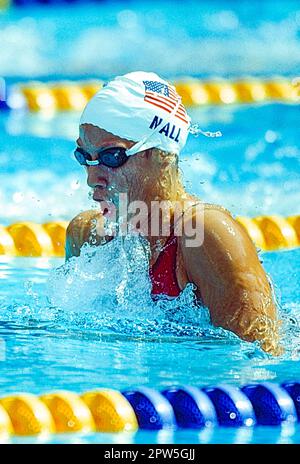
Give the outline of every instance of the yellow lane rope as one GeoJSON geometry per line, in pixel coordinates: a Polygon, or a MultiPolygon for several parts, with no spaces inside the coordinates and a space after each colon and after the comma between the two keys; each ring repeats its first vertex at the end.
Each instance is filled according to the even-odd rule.
{"type": "MultiPolygon", "coordinates": [[[[243,104],[279,101],[293,103],[299,103],[300,97],[299,78],[290,79],[283,77],[275,77],[271,79],[241,78],[234,80],[217,79],[209,80],[190,79],[174,82],[175,87],[183,99],[183,103],[188,107],[193,107],[201,105],[243,104]]],[[[50,112],[69,111],[81,111],[89,100],[102,86],[103,82],[99,80],[88,80],[84,81],[43,82],[35,81],[14,85],[11,90],[12,97],[15,93],[23,98],[26,107],[31,111],[46,111],[50,112]]]]}
{"type": "MultiPolygon", "coordinates": [[[[65,238],[68,222],[62,221],[39,224],[32,222],[25,222],[15,223],[5,227],[0,224],[0,255],[31,257],[63,257],[65,254],[65,238]]],[[[239,223],[244,227],[257,247],[264,251],[292,248],[300,246],[300,215],[296,215],[288,217],[284,217],[277,215],[266,215],[252,218],[241,216],[236,218],[239,223]]]]}
{"type": "Polygon", "coordinates": [[[14,394],[0,399],[0,440],[3,436],[16,435],[22,436],[37,435],[47,435],[53,433],[77,432],[88,433],[96,431],[101,432],[119,432],[128,431],[132,432],[138,429],[138,423],[134,410],[126,398],[119,391],[108,389],[100,389],[84,393],[81,397],[78,393],[67,391],[59,391],[39,396],[27,393],[14,394]]]}

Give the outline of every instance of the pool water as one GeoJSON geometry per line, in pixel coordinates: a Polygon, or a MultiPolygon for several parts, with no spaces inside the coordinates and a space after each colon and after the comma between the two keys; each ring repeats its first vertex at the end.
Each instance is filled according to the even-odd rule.
{"type": "Polygon", "coordinates": [[[157,0],[129,1],[117,0],[87,4],[83,2],[67,7],[61,6],[16,8],[0,15],[0,40],[2,45],[0,53],[0,75],[21,78],[52,75],[56,79],[60,76],[96,76],[107,77],[140,69],[155,71],[168,77],[194,75],[209,76],[216,75],[224,77],[249,74],[260,76],[279,74],[293,77],[299,73],[299,42],[300,12],[298,0],[264,0],[242,1],[228,0],[203,1],[157,0]],[[16,59],[11,60],[12,52],[16,59]]]}
{"type": "MultiPolygon", "coordinates": [[[[58,282],[57,270],[63,263],[62,259],[28,258],[0,258],[1,289],[0,294],[0,345],[1,373],[0,390],[6,394],[24,391],[38,394],[59,389],[64,389],[81,392],[101,387],[114,388],[120,390],[143,385],[161,390],[172,385],[196,385],[203,386],[224,383],[239,385],[265,380],[279,382],[300,378],[300,308],[298,291],[300,282],[300,249],[288,251],[263,254],[265,268],[272,277],[280,302],[283,324],[282,339],[286,354],[277,359],[265,354],[254,344],[243,342],[228,332],[210,326],[204,309],[202,317],[192,314],[187,295],[176,315],[166,306],[160,311],[140,299],[141,289],[135,278],[132,290],[137,296],[134,302],[125,300],[113,308],[108,307],[110,296],[100,291],[97,304],[88,303],[83,291],[75,293],[74,283],[69,274],[69,285],[72,289],[76,303],[70,308],[64,306],[64,287],[68,293],[68,284],[55,286],[56,298],[62,306],[56,307],[48,303],[52,284],[58,282]]],[[[140,442],[177,443],[246,443],[252,441],[266,443],[299,443],[299,427],[294,428],[258,427],[254,430],[244,429],[235,430],[222,428],[214,430],[149,433],[140,431],[136,434],[93,434],[88,436],[72,435],[52,437],[50,442],[105,442],[136,443],[140,442]]],[[[86,269],[87,286],[91,277],[86,269]]],[[[78,268],[73,275],[78,276],[78,268]]]]}
{"type": "MultiPolygon", "coordinates": [[[[257,216],[261,214],[281,214],[286,216],[299,213],[300,196],[299,183],[300,161],[300,150],[298,133],[299,105],[270,104],[253,106],[207,107],[189,111],[193,121],[206,130],[221,130],[223,134],[221,138],[210,139],[203,136],[195,137],[190,135],[180,160],[180,167],[184,174],[184,180],[187,188],[207,202],[221,204],[237,215],[257,216]]],[[[55,116],[31,114],[21,112],[1,113],[0,118],[1,144],[0,149],[0,200],[2,205],[10,204],[9,208],[0,208],[0,224],[9,224],[21,218],[41,222],[53,220],[69,220],[80,211],[95,207],[95,203],[89,199],[84,170],[77,165],[72,154],[78,134],[78,124],[80,115],[76,113],[63,113],[55,116]]]]}
{"type": "MultiPolygon", "coordinates": [[[[161,390],[172,385],[208,386],[226,382],[237,386],[266,380],[277,382],[300,379],[300,249],[261,254],[265,268],[274,284],[282,321],[282,343],[286,352],[276,359],[261,351],[257,344],[244,343],[233,334],[211,326],[206,308],[194,308],[191,287],[186,288],[178,300],[155,305],[151,300],[146,258],[138,241],[129,239],[124,245],[116,240],[102,249],[90,260],[92,250],[86,249],[80,258],[72,260],[66,269],[62,259],[0,257],[0,393],[7,394],[21,391],[39,394],[59,389],[81,392],[101,387],[120,390],[143,385],[161,390]]],[[[300,14],[298,2],[239,2],[219,0],[213,8],[210,2],[140,2],[120,3],[54,8],[14,9],[0,15],[0,73],[10,83],[26,78],[106,77],[138,69],[150,69],[169,77],[220,75],[226,77],[248,74],[269,77],[277,73],[294,77],[298,72],[300,14]],[[23,52],[24,41],[28,46],[27,53],[23,52]]],[[[187,189],[205,201],[223,205],[236,215],[280,214],[286,216],[300,213],[300,178],[299,105],[269,104],[253,106],[206,107],[190,111],[193,120],[205,130],[222,130],[223,136],[217,139],[190,136],[180,161],[187,189]]],[[[0,113],[0,223],[5,225],[22,220],[41,222],[70,219],[80,211],[95,207],[86,184],[84,172],[73,160],[72,153],[78,130],[79,113],[52,114],[0,113]]],[[[300,443],[300,428],[294,427],[217,428],[213,429],[150,432],[140,431],[135,434],[77,434],[53,436],[43,441],[70,443],[300,443]]],[[[34,442],[41,438],[14,438],[15,442],[34,442]]]]}
{"type": "MultiPolygon", "coordinates": [[[[157,306],[152,304],[146,259],[138,242],[128,240],[126,246],[115,240],[96,252],[97,256],[90,260],[90,249],[86,250],[80,258],[72,260],[66,273],[61,259],[0,257],[0,338],[1,393],[6,394],[22,391],[38,394],[57,389],[66,389],[81,392],[104,386],[120,390],[141,385],[162,389],[172,385],[215,385],[221,382],[238,385],[267,380],[278,382],[300,379],[300,297],[300,249],[261,254],[265,268],[273,281],[283,322],[281,339],[286,353],[279,358],[272,358],[261,351],[257,345],[240,341],[234,334],[210,326],[207,310],[193,307],[192,290],[188,287],[178,301],[157,306]]],[[[212,108],[192,111],[193,121],[210,130],[221,129],[223,136],[217,139],[195,138],[191,136],[181,159],[181,166],[187,188],[206,201],[222,204],[234,213],[252,216],[271,213],[286,215],[299,213],[299,140],[296,136],[298,105],[272,105],[212,108]]],[[[85,185],[84,173],[72,158],[79,114],[64,114],[46,119],[42,116],[17,113],[1,113],[0,120],[2,134],[0,187],[1,209],[1,223],[9,224],[22,218],[39,222],[60,219],[68,220],[80,211],[95,206],[85,185]]],[[[152,433],[122,434],[65,435],[49,438],[50,442],[191,443],[298,443],[299,426],[293,429],[260,427],[243,430],[225,429],[152,433]]],[[[13,440],[32,442],[35,438],[21,439],[13,440]]]]}

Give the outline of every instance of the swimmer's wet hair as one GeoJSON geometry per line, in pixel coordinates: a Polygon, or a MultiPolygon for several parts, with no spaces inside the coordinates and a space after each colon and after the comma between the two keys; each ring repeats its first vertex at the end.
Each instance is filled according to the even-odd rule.
{"type": "Polygon", "coordinates": [[[177,153],[167,152],[162,150],[158,148],[153,148],[146,151],[146,156],[152,156],[156,157],[157,161],[161,163],[166,163],[167,160],[170,164],[175,163],[176,168],[178,169],[178,166],[179,158],[177,153]]]}

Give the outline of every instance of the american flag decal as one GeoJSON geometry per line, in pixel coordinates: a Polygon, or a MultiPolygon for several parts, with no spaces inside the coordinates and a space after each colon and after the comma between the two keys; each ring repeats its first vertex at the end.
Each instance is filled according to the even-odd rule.
{"type": "MultiPolygon", "coordinates": [[[[166,84],[156,81],[143,81],[145,88],[145,95],[144,100],[151,104],[168,112],[171,113],[176,106],[178,102],[178,96],[175,90],[166,84]]],[[[184,106],[180,104],[176,113],[175,116],[187,124],[189,123],[186,112],[184,106]]]]}

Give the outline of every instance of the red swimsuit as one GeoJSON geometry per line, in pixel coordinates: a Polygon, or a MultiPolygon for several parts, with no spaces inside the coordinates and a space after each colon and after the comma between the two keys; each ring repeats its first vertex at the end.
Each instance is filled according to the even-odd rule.
{"type": "MultiPolygon", "coordinates": [[[[176,297],[180,295],[181,290],[178,284],[176,273],[176,259],[178,243],[177,237],[174,233],[174,225],[171,232],[171,233],[157,259],[153,266],[150,266],[149,273],[152,284],[152,295],[156,295],[163,294],[172,297],[176,297]]],[[[196,206],[197,204],[191,206],[196,206]]]]}
{"type": "Polygon", "coordinates": [[[149,271],[150,277],[152,284],[152,295],[163,294],[172,297],[176,297],[180,294],[181,290],[178,284],[176,273],[176,261],[177,247],[178,243],[177,241],[177,237],[172,231],[157,259],[153,266],[150,267],[149,271]]]}

